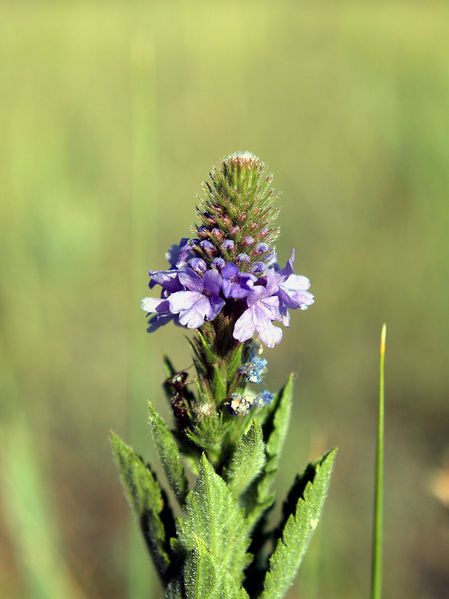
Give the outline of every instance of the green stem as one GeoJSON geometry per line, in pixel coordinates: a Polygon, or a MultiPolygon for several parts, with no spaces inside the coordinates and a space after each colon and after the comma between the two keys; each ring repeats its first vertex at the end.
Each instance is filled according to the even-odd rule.
{"type": "Polygon", "coordinates": [[[378,422],[377,441],[376,470],[376,483],[374,513],[373,532],[372,565],[371,599],[381,599],[382,593],[382,539],[383,517],[383,473],[384,451],[384,371],[386,331],[386,323],[382,327],[380,351],[379,374],[378,422]]]}

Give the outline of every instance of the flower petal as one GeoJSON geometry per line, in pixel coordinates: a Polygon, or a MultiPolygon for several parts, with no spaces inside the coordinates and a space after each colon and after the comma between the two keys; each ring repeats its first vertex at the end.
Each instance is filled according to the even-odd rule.
{"type": "Polygon", "coordinates": [[[255,330],[255,326],[253,320],[252,308],[248,308],[238,319],[235,324],[233,333],[233,337],[239,341],[243,342],[249,339],[253,336],[255,330]]]}
{"type": "Polygon", "coordinates": [[[193,291],[180,291],[170,295],[168,299],[170,312],[177,314],[184,310],[188,310],[196,303],[200,301],[204,297],[201,293],[193,291]]]}
{"type": "Polygon", "coordinates": [[[285,276],[288,276],[295,273],[294,272],[293,263],[295,259],[295,251],[296,250],[292,249],[291,254],[291,256],[287,262],[285,267],[284,268],[280,270],[280,273],[285,276]]]}
{"type": "Polygon", "coordinates": [[[218,296],[220,292],[222,285],[223,280],[221,274],[216,270],[207,270],[203,277],[203,281],[204,289],[208,292],[213,296],[218,296]]]}
{"type": "Polygon", "coordinates": [[[203,279],[195,271],[187,267],[181,270],[180,270],[178,275],[181,283],[191,291],[198,292],[202,292],[204,288],[203,279]]]}
{"type": "Polygon", "coordinates": [[[158,307],[159,307],[161,303],[165,302],[166,300],[160,298],[146,297],[148,298],[143,298],[141,301],[141,309],[148,313],[154,313],[158,311],[158,307]]]}
{"type": "Polygon", "coordinates": [[[200,297],[188,310],[183,310],[180,314],[179,320],[180,324],[187,327],[192,329],[199,328],[204,322],[206,316],[210,310],[210,304],[208,298],[200,295],[200,297]]]}
{"type": "Polygon", "coordinates": [[[306,277],[302,275],[291,274],[287,277],[285,281],[283,281],[281,285],[285,288],[290,289],[296,291],[307,291],[310,287],[310,280],[306,277]]]}
{"type": "Polygon", "coordinates": [[[165,271],[149,271],[150,279],[150,288],[154,286],[154,284],[158,284],[169,291],[174,292],[181,290],[182,286],[178,278],[179,271],[175,270],[169,270],[165,271]]]}
{"type": "Polygon", "coordinates": [[[272,348],[282,340],[282,330],[278,327],[274,326],[263,307],[259,305],[253,307],[253,318],[256,330],[261,341],[268,347],[272,348]]]}
{"type": "Polygon", "coordinates": [[[214,319],[220,312],[224,306],[226,302],[222,299],[218,297],[211,297],[210,299],[209,297],[210,308],[209,312],[207,316],[207,320],[210,321],[214,319]]]}
{"type": "Polygon", "coordinates": [[[224,279],[230,279],[234,277],[239,273],[239,269],[237,265],[231,262],[229,262],[223,267],[222,271],[222,275],[224,279]]]}

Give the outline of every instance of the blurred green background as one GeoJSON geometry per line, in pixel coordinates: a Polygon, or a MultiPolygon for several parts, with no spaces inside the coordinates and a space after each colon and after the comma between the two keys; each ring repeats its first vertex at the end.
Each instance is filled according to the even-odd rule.
{"type": "Polygon", "coordinates": [[[162,352],[169,352],[180,369],[192,363],[182,330],[168,327],[149,337],[137,301],[147,293],[147,269],[164,267],[166,247],[188,234],[194,215],[195,195],[210,166],[232,151],[250,149],[267,162],[282,193],[280,257],[283,262],[295,246],[297,271],[310,276],[317,303],[306,313],[295,314],[280,346],[265,353],[270,362],[268,387],[278,389],[290,371],[298,372],[293,422],[277,486],[282,495],[307,460],[335,444],[341,448],[322,524],[289,599],[347,599],[367,597],[369,584],[378,350],[381,322],[388,322],[385,532],[385,596],[430,599],[448,597],[449,510],[435,495],[434,476],[449,458],[449,272],[449,9],[446,3],[282,2],[168,2],[3,2],[0,7],[0,137],[1,391],[0,596],[10,599],[157,598],[160,589],[125,505],[107,438],[111,427],[154,461],[144,401],[151,396],[165,416],[169,416],[161,394],[162,352]]]}

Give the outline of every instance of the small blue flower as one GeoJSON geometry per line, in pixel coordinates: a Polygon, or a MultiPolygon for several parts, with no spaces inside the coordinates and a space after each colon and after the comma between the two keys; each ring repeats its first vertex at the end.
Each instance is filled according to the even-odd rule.
{"type": "Polygon", "coordinates": [[[262,375],[266,370],[267,360],[253,355],[248,362],[244,364],[239,368],[239,372],[244,375],[246,382],[254,383],[259,384],[262,382],[262,375]]]}
{"type": "Polygon", "coordinates": [[[259,407],[265,407],[270,405],[274,398],[274,394],[266,390],[264,390],[256,397],[255,402],[259,407]]]}

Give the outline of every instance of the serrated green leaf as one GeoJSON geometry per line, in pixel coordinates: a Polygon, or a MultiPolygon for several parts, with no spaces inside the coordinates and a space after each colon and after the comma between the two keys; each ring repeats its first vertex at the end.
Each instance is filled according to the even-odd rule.
{"type": "Polygon", "coordinates": [[[262,469],[266,461],[265,448],[262,436],[262,430],[259,424],[253,419],[251,426],[246,435],[242,436],[236,448],[233,458],[229,467],[226,471],[224,477],[234,494],[238,497],[242,494],[257,477],[262,469]]]}
{"type": "Polygon", "coordinates": [[[137,519],[161,579],[165,581],[170,563],[170,559],[166,532],[161,517],[164,507],[161,490],[153,474],[131,447],[126,444],[112,432],[110,436],[116,462],[118,467],[127,498],[137,519]]]}
{"type": "Polygon", "coordinates": [[[293,375],[290,375],[289,379],[274,401],[272,414],[264,425],[264,433],[268,432],[268,437],[266,443],[267,454],[270,458],[270,468],[277,468],[279,458],[287,433],[289,424],[293,390],[293,375]]]}
{"type": "Polygon", "coordinates": [[[249,599],[245,589],[228,576],[226,572],[218,560],[211,555],[204,546],[200,544],[194,549],[187,563],[187,569],[184,579],[185,591],[187,599],[249,599]],[[191,561],[191,566],[189,569],[189,560],[191,561]]]}
{"type": "MultiPolygon", "coordinates": [[[[294,487],[300,494],[296,499],[296,506],[287,519],[281,536],[277,542],[276,547],[269,561],[269,569],[265,577],[263,591],[259,599],[281,599],[292,584],[318,523],[327,492],[336,450],[331,450],[319,461],[310,465],[305,471],[303,477],[297,477],[294,487]]],[[[292,505],[292,493],[287,504],[292,505]]]]}
{"type": "Polygon", "coordinates": [[[278,470],[279,458],[287,433],[289,424],[293,390],[293,375],[291,375],[287,382],[272,402],[268,416],[265,421],[262,428],[266,445],[267,461],[261,474],[249,489],[245,499],[248,523],[251,528],[263,513],[269,508],[274,500],[274,495],[269,491],[278,470]]]}
{"type": "Polygon", "coordinates": [[[223,598],[242,597],[241,583],[243,578],[243,572],[249,562],[250,557],[246,553],[249,540],[245,532],[245,524],[243,511],[239,506],[236,498],[221,477],[217,475],[207,459],[203,454],[200,463],[199,475],[195,487],[188,495],[185,506],[185,521],[178,521],[178,538],[187,556],[184,571],[184,578],[186,582],[186,591],[188,599],[223,598]]]}
{"type": "Polygon", "coordinates": [[[166,424],[150,402],[148,402],[150,417],[150,423],[155,443],[162,463],[170,485],[181,506],[184,502],[188,491],[188,483],[183,466],[180,459],[180,453],[176,442],[171,432],[166,424]]]}

